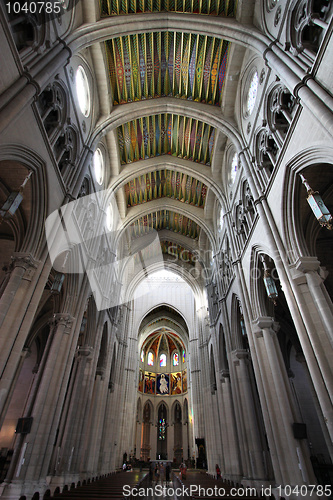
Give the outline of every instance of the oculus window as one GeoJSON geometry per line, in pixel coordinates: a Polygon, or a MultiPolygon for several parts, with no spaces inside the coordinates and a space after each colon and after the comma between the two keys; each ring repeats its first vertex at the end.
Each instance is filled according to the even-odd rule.
{"type": "Polygon", "coordinates": [[[91,101],[90,96],[90,92],[88,79],[84,69],[81,65],[77,68],[75,82],[76,86],[76,90],[78,101],[79,107],[82,114],[86,117],[88,117],[90,113],[91,101]]]}
{"type": "Polygon", "coordinates": [[[104,177],[104,158],[102,153],[100,149],[98,148],[95,152],[93,158],[93,165],[95,178],[97,183],[100,185],[103,183],[104,177]]]}

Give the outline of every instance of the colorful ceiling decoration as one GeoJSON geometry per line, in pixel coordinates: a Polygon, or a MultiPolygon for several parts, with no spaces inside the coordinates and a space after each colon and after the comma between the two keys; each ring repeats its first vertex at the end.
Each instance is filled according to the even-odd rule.
{"type": "Polygon", "coordinates": [[[170,11],[195,13],[233,17],[236,12],[236,6],[237,0],[195,0],[191,1],[177,0],[100,0],[101,16],[103,17],[113,15],[118,15],[134,13],[170,11]]]}
{"type": "Polygon", "coordinates": [[[132,237],[135,238],[148,234],[153,230],[157,230],[167,229],[191,238],[197,240],[200,232],[200,226],[191,219],[181,214],[164,209],[142,216],[131,225],[132,233],[132,237]]]}
{"type": "Polygon", "coordinates": [[[181,354],[185,350],[185,346],[178,336],[164,328],[162,328],[149,335],[142,347],[145,354],[149,351],[153,351],[157,359],[159,352],[165,352],[171,354],[174,350],[178,350],[181,354]]]}
{"type": "MultiPolygon", "coordinates": [[[[161,241],[161,250],[163,255],[169,255],[171,259],[179,264],[185,263],[194,266],[198,258],[195,254],[188,250],[184,247],[171,241],[161,241]]],[[[134,255],[134,260],[135,264],[142,263],[142,259],[146,263],[151,259],[153,259],[157,254],[155,247],[150,245],[145,248],[139,252],[134,255]]]]}
{"type": "Polygon", "coordinates": [[[127,207],[131,207],[160,198],[165,197],[172,198],[197,207],[204,208],[207,191],[207,186],[196,179],[186,174],[165,169],[165,170],[150,172],[134,179],[125,185],[125,192],[127,207]]]}
{"type": "Polygon", "coordinates": [[[171,32],[158,32],[129,35],[109,40],[105,43],[111,86],[113,93],[114,104],[119,104],[157,97],[170,96],[211,104],[220,105],[228,55],[229,42],[209,36],[194,34],[171,32]]]}
{"type": "Polygon", "coordinates": [[[203,122],[194,119],[172,114],[161,114],[157,115],[149,116],[128,122],[118,128],[118,135],[121,159],[121,163],[125,164],[151,157],[167,154],[190,160],[210,166],[211,162],[215,136],[215,129],[209,125],[203,122]]]}

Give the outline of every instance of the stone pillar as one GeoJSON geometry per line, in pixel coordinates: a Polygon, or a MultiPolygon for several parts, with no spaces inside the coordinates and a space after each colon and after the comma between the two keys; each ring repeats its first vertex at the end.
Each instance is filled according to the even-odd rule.
{"type": "Polygon", "coordinates": [[[36,379],[37,391],[32,391],[33,393],[27,407],[31,407],[30,414],[33,418],[31,433],[24,437],[25,444],[22,449],[18,449],[13,461],[10,473],[7,480],[11,480],[15,475],[15,482],[24,482],[24,487],[29,491],[33,484],[38,482],[37,478],[41,478],[44,482],[47,475],[57,432],[71,365],[71,352],[72,336],[70,335],[74,320],[69,314],[63,313],[54,315],[48,341],[40,367],[41,375],[36,379]]]}
{"type": "Polygon", "coordinates": [[[306,483],[315,484],[316,480],[313,473],[308,451],[304,442],[295,440],[292,429],[292,424],[299,421],[298,413],[290,386],[281,352],[276,335],[277,325],[273,323],[273,318],[262,317],[257,319],[255,323],[257,328],[255,332],[257,339],[256,343],[261,344],[261,348],[258,352],[258,359],[263,376],[262,377],[266,400],[269,402],[267,406],[270,421],[265,424],[269,430],[267,434],[270,447],[275,478],[278,484],[287,485],[294,485],[306,483]]]}
{"type": "Polygon", "coordinates": [[[171,409],[169,409],[169,424],[167,430],[167,450],[168,460],[169,460],[173,461],[174,453],[174,419],[172,415],[171,414],[171,409]]]}
{"type": "Polygon", "coordinates": [[[72,376],[74,377],[73,384],[73,388],[70,394],[70,401],[66,421],[66,427],[61,442],[62,454],[60,466],[57,472],[65,475],[79,472],[79,465],[80,457],[79,449],[84,436],[88,429],[84,430],[85,418],[85,408],[88,395],[90,373],[91,369],[91,359],[93,355],[93,348],[86,346],[82,346],[77,349],[72,376]]]}
{"type": "Polygon", "coordinates": [[[235,415],[233,408],[233,404],[229,371],[223,370],[220,375],[220,391],[221,395],[220,400],[220,411],[222,426],[221,425],[223,455],[224,459],[223,468],[221,463],[221,471],[223,476],[229,479],[238,481],[241,477],[241,466],[239,458],[239,447],[236,428],[235,415]]]}
{"type": "Polygon", "coordinates": [[[92,418],[91,416],[90,425],[89,440],[87,440],[87,447],[85,455],[86,463],[85,469],[88,476],[91,476],[98,472],[99,452],[101,444],[103,424],[103,420],[106,404],[106,391],[107,383],[105,380],[105,369],[101,368],[97,368],[96,374],[91,402],[92,418]]]}
{"type": "Polygon", "coordinates": [[[243,464],[244,469],[243,472],[248,478],[255,479],[265,479],[265,473],[259,427],[257,419],[254,394],[251,384],[250,373],[251,368],[250,365],[249,354],[247,350],[240,349],[233,352],[234,365],[237,385],[239,412],[239,424],[242,436],[240,438],[242,459],[244,459],[243,464]]]}
{"type": "Polygon", "coordinates": [[[184,415],[182,412],[183,417],[182,430],[182,439],[183,455],[183,459],[186,460],[189,458],[190,458],[189,453],[189,438],[188,433],[189,429],[188,427],[189,423],[188,420],[188,415],[185,421],[184,419],[184,415]]]}
{"type": "Polygon", "coordinates": [[[140,459],[141,457],[141,445],[142,431],[142,427],[141,416],[138,416],[139,420],[136,423],[136,440],[135,444],[136,448],[136,458],[140,459]]]}
{"type": "MultiPolygon", "coordinates": [[[[151,460],[155,460],[156,459],[157,447],[157,423],[158,419],[157,418],[157,413],[155,416],[155,413],[152,421],[150,433],[150,443],[151,451],[150,456],[151,460]]],[[[154,414],[156,411],[156,408],[154,408],[154,414]]]]}

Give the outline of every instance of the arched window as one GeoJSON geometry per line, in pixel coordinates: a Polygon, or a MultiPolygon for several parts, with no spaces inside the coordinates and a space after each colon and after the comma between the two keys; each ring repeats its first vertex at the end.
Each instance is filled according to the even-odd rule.
{"type": "Polygon", "coordinates": [[[179,364],[179,357],[178,353],[175,352],[173,355],[173,366],[178,366],[179,364]]]}
{"type": "Polygon", "coordinates": [[[153,366],[154,364],[154,356],[152,352],[149,352],[148,355],[148,364],[149,366],[153,366]]]}
{"type": "Polygon", "coordinates": [[[257,71],[255,71],[251,79],[248,90],[246,106],[247,116],[250,116],[254,108],[256,101],[259,80],[257,71]]]}
{"type": "Polygon", "coordinates": [[[182,355],[182,359],[183,363],[185,363],[186,357],[185,350],[183,350],[182,355]]]}
{"type": "Polygon", "coordinates": [[[160,355],[160,367],[166,367],[166,353],[165,355],[164,353],[160,355]]]}
{"type": "Polygon", "coordinates": [[[144,362],[144,350],[142,350],[141,353],[141,362],[144,362]]]}
{"type": "Polygon", "coordinates": [[[230,174],[231,184],[233,184],[235,180],[238,168],[238,157],[237,153],[235,153],[232,159],[231,165],[231,169],[230,174]]]}

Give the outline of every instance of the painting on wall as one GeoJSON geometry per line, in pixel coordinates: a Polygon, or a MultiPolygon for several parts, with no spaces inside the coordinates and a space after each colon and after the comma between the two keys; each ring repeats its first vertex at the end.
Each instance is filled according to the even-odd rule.
{"type": "Polygon", "coordinates": [[[163,373],[157,376],[157,385],[156,394],[163,395],[168,395],[169,393],[169,374],[165,374],[163,373]]]}
{"type": "Polygon", "coordinates": [[[154,373],[149,372],[145,372],[145,381],[144,392],[148,394],[155,394],[155,388],[156,378],[156,374],[154,373]]]}
{"type": "Polygon", "coordinates": [[[182,391],[183,393],[187,392],[187,372],[188,371],[184,370],[182,372],[182,391]]]}
{"type": "Polygon", "coordinates": [[[169,376],[171,376],[171,395],[174,395],[181,394],[182,390],[181,381],[182,383],[181,373],[179,372],[175,373],[173,373],[169,376]]]}
{"type": "Polygon", "coordinates": [[[139,372],[139,376],[138,391],[143,392],[144,392],[144,374],[143,370],[140,369],[139,372]]]}

